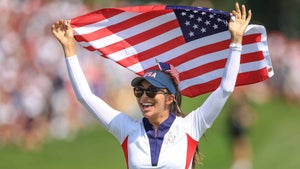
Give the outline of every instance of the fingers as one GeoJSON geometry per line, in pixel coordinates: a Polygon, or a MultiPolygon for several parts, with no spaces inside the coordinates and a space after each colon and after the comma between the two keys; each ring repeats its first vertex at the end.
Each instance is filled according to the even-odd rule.
{"type": "Polygon", "coordinates": [[[235,4],[235,9],[238,14],[242,13],[240,11],[239,3],[237,1],[235,4]]]}
{"type": "Polygon", "coordinates": [[[241,18],[242,19],[244,20],[246,17],[246,9],[245,5],[242,5],[242,9],[241,18]]]}
{"type": "Polygon", "coordinates": [[[69,28],[70,28],[70,22],[67,20],[59,20],[57,21],[53,24],[51,28],[52,30],[52,32],[65,31],[69,28]]]}
{"type": "Polygon", "coordinates": [[[241,10],[238,2],[235,3],[235,4],[235,11],[234,9],[231,13],[230,12],[231,16],[235,16],[236,19],[240,19],[248,21],[250,21],[252,16],[251,10],[248,10],[248,13],[247,15],[246,8],[244,4],[241,6],[241,10]],[[248,17],[246,16],[248,15],[248,17]]]}
{"type": "Polygon", "coordinates": [[[252,11],[250,10],[248,10],[248,16],[246,20],[248,24],[249,23],[252,17],[252,11]]]}

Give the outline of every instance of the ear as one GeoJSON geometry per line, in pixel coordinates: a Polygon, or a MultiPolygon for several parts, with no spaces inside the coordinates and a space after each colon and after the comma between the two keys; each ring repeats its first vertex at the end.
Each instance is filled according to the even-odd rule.
{"type": "Polygon", "coordinates": [[[170,105],[171,104],[175,101],[175,95],[173,94],[171,94],[167,96],[166,100],[166,104],[170,105]]]}

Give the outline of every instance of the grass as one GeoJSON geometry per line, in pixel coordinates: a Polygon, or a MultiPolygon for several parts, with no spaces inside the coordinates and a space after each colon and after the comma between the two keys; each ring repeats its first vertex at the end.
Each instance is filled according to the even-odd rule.
{"type": "MultiPolygon", "coordinates": [[[[122,150],[116,139],[107,132],[101,126],[95,126],[97,127],[86,130],[80,132],[74,140],[68,141],[48,141],[40,151],[27,151],[14,146],[0,147],[0,168],[3,169],[84,169],[119,169],[126,168],[122,150]]],[[[261,105],[253,104],[254,109],[257,113],[257,119],[255,124],[250,131],[250,136],[253,146],[254,160],[254,169],[294,169],[299,167],[300,163],[299,159],[300,155],[300,137],[299,133],[300,105],[290,105],[277,99],[261,105]]],[[[202,138],[199,144],[200,149],[204,156],[203,164],[196,168],[203,169],[220,169],[229,168],[231,159],[230,139],[228,136],[226,121],[228,114],[228,103],[221,114],[217,119],[213,127],[207,131],[206,138],[202,138]]],[[[200,104],[203,98],[195,98],[191,100],[184,98],[184,105],[183,109],[188,112],[200,104]]]]}

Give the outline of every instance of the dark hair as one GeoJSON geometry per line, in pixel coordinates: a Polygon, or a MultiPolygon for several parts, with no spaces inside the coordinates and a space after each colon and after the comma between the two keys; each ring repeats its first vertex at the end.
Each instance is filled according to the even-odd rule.
{"type": "MultiPolygon", "coordinates": [[[[184,117],[187,115],[183,113],[181,109],[182,97],[182,95],[178,85],[175,80],[175,79],[171,74],[171,73],[165,71],[161,71],[167,74],[171,79],[176,89],[175,100],[171,105],[170,110],[170,111],[175,113],[175,115],[180,117],[184,117]]],[[[197,144],[193,159],[192,164],[192,169],[195,169],[197,164],[200,164],[201,162],[201,156],[202,156],[198,146],[197,144]]]]}

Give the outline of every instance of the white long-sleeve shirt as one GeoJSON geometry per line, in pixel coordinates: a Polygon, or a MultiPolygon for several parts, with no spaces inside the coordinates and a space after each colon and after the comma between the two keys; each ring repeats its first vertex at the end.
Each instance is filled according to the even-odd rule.
{"type": "Polygon", "coordinates": [[[240,63],[241,46],[234,46],[229,48],[229,56],[226,64],[224,74],[220,86],[213,92],[209,96],[202,105],[195,110],[191,112],[184,118],[175,116],[172,112],[168,118],[159,126],[157,135],[155,135],[154,128],[147,119],[143,118],[139,119],[135,119],[111,107],[100,98],[93,94],[84,75],[79,63],[76,55],[66,59],[67,68],[73,87],[75,93],[78,99],[89,112],[111,133],[117,138],[123,149],[128,169],[156,169],[160,168],[167,169],[181,168],[190,169],[192,165],[192,161],[196,146],[201,137],[208,128],[210,128],[214,121],[216,119],[225,103],[234,89],[240,63]]]}

